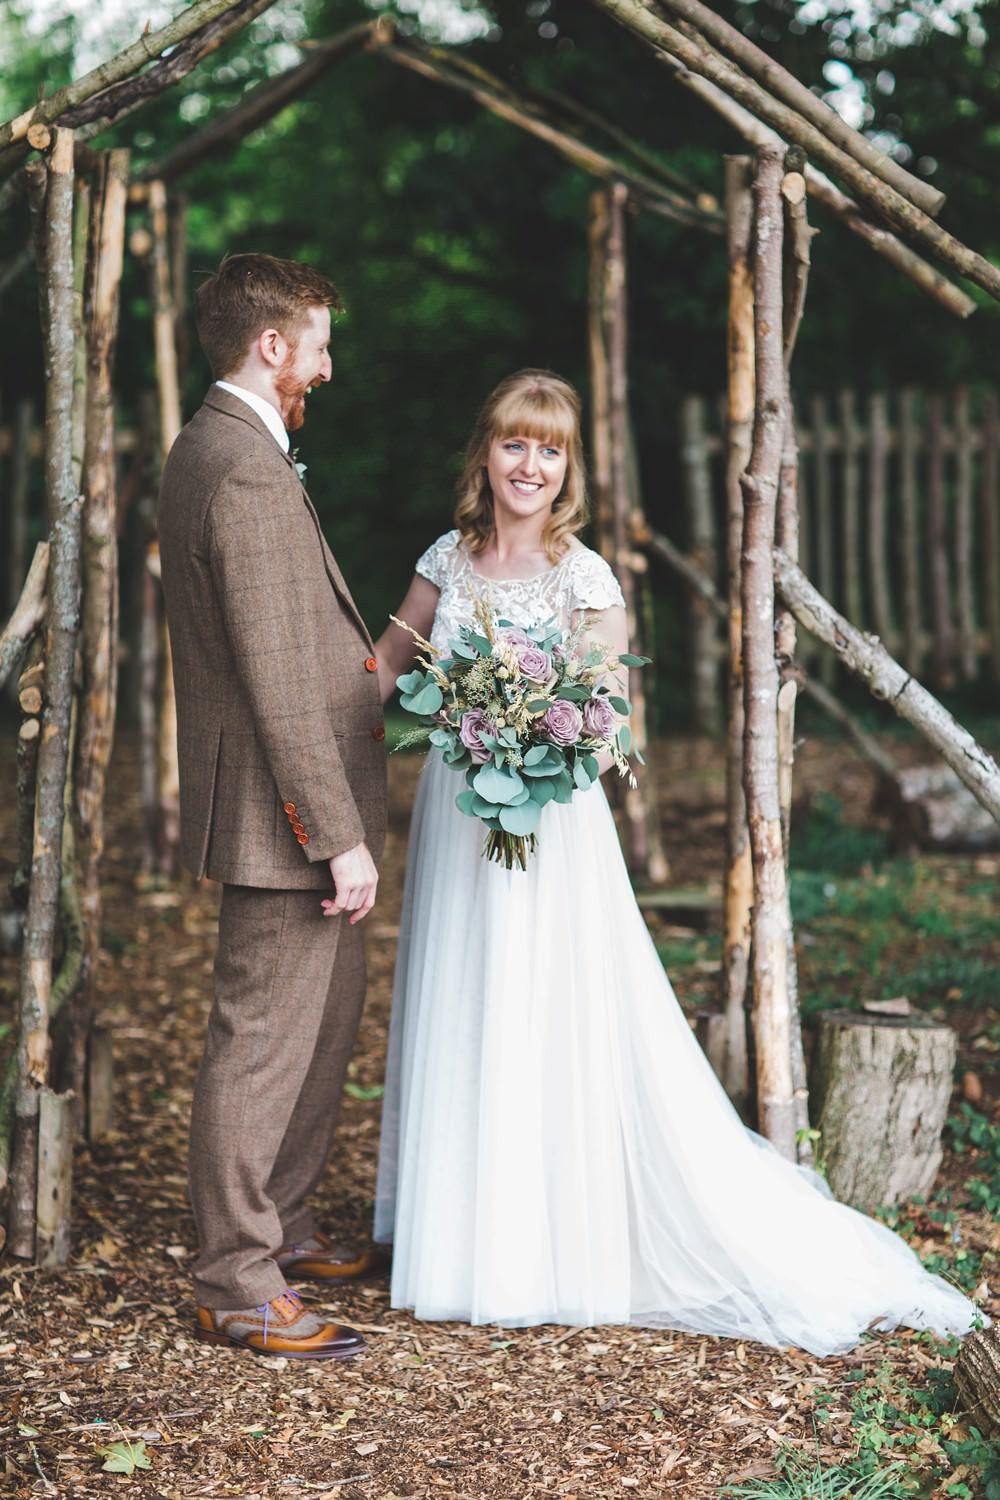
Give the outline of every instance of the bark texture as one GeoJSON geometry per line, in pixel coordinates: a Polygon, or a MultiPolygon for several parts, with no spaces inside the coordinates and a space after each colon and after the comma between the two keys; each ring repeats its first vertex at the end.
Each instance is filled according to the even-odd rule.
{"type": "Polygon", "coordinates": [[[863,633],[843,618],[819,593],[791,560],[777,548],[774,555],[775,580],[780,593],[802,626],[830,646],[850,671],[864,680],[875,697],[885,700],[898,714],[916,727],[995,819],[1000,820],[1000,768],[986,749],[979,745],[934,696],[911,677],[875,637],[863,633]]]}
{"type": "Polygon", "coordinates": [[[830,1186],[838,1198],[869,1211],[916,1195],[925,1196],[934,1181],[942,1156],[941,1136],[950,1101],[957,1040],[951,1028],[915,1017],[876,1016],[834,1011],[821,1015],[812,1084],[817,1123],[830,1186]]]}
{"type": "Polygon", "coordinates": [[[785,420],[785,380],[782,337],[783,153],[767,147],[758,153],[754,185],[754,286],[755,408],[752,452],[748,470],[741,476],[744,504],[742,591],[744,690],[744,741],[743,774],[754,876],[751,951],[758,1118],[760,1131],[790,1160],[796,1157],[796,1108],[792,1067],[791,1015],[788,985],[788,907],[778,787],[777,701],[778,677],[774,651],[774,588],[771,556],[774,543],[778,488],[785,420]]]}
{"type": "Polygon", "coordinates": [[[62,831],[75,654],[79,624],[80,562],[80,503],[73,483],[72,460],[73,360],[66,355],[73,348],[73,132],[56,130],[48,170],[45,253],[39,280],[47,285],[47,316],[45,324],[46,410],[46,487],[52,524],[48,615],[46,637],[46,700],[39,753],[32,873],[22,959],[17,1064],[16,1127],[11,1187],[9,1247],[13,1254],[29,1258],[34,1254],[39,1093],[49,1080],[49,1009],[61,863],[62,831]]]}
{"type": "Polygon", "coordinates": [[[751,256],[753,207],[751,158],[745,156],[729,156],[725,161],[728,279],[726,479],[727,535],[726,543],[728,664],[726,754],[726,872],[724,890],[721,1002],[726,1021],[726,1051],[722,1077],[728,1093],[736,1102],[745,1102],[749,1088],[746,1003],[748,995],[753,877],[743,778],[743,740],[744,730],[741,566],[743,527],[743,497],[740,478],[750,460],[754,398],[754,322],[751,256]]]}

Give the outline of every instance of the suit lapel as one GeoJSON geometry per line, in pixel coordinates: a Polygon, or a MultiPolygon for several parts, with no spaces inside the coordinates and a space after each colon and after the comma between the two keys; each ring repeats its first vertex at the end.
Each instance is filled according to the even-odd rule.
{"type": "Polygon", "coordinates": [[[204,405],[227,416],[245,422],[260,434],[264,435],[287,466],[295,472],[296,480],[300,485],[304,503],[315,528],[320,545],[326,572],[333,588],[357,625],[368,645],[372,645],[371,638],[326,540],[318,516],[301,480],[290,452],[282,449],[264,422],[247,402],[213,384],[204,400],[204,405]]]}

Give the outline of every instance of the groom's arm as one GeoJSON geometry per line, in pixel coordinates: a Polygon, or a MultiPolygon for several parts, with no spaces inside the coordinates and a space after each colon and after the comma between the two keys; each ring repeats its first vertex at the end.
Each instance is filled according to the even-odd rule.
{"type": "Polygon", "coordinates": [[[212,575],[235,668],[249,703],[257,735],[282,803],[293,807],[307,834],[302,853],[309,862],[328,861],[363,844],[366,833],[345,773],[318,670],[328,645],[317,637],[317,568],[323,568],[316,532],[305,509],[284,502],[277,484],[270,494],[250,451],[243,466],[229,471],[216,492],[209,511],[207,542],[212,575]]]}

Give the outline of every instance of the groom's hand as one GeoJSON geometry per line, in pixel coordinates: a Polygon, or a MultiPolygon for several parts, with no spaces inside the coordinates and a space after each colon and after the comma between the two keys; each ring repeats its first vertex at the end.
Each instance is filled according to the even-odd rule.
{"type": "Polygon", "coordinates": [[[334,916],[346,911],[351,912],[350,921],[352,925],[364,919],[373,907],[378,883],[378,872],[366,843],[362,843],[328,861],[335,889],[335,898],[322,900],[324,916],[334,916]]]}

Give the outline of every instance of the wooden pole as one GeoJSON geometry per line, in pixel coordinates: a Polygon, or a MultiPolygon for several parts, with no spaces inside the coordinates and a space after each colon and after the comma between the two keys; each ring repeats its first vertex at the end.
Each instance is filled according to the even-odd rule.
{"type": "MultiPolygon", "coordinates": [[[[811,402],[811,425],[814,485],[813,489],[815,526],[813,532],[816,574],[821,590],[832,599],[835,590],[836,536],[833,508],[834,504],[826,404],[824,396],[816,395],[811,402]]],[[[823,681],[829,685],[833,679],[834,662],[825,654],[819,662],[819,671],[823,681]]]]}
{"type": "Polygon", "coordinates": [[[595,0],[596,4],[655,49],[667,53],[691,73],[701,75],[809,155],[810,160],[821,163],[882,218],[909,239],[916,242],[956,273],[975,282],[1000,300],[1000,270],[982,256],[966,247],[924,212],[837,145],[823,131],[769,93],[706,43],[700,36],[690,37],[661,19],[643,0],[595,0]]]}
{"type": "Polygon", "coordinates": [[[783,153],[767,147],[758,152],[754,184],[755,247],[754,256],[754,333],[756,389],[752,451],[749,466],[741,477],[744,502],[742,593],[745,735],[743,770],[754,875],[751,953],[759,1128],[789,1160],[796,1157],[794,1085],[791,1062],[790,1014],[787,975],[787,893],[778,790],[777,702],[778,680],[773,638],[775,606],[772,560],[786,405],[782,341],[783,153]]]}
{"type": "Polygon", "coordinates": [[[1000,403],[995,392],[990,391],[985,398],[982,417],[983,447],[980,498],[982,533],[982,582],[990,674],[993,682],[1000,682],[1000,403]]]}
{"type": "MultiPolygon", "coordinates": [[[[151,267],[154,309],[154,332],[157,380],[160,410],[161,464],[165,459],[181,428],[181,404],[175,338],[176,317],[169,275],[168,224],[166,189],[162,182],[154,181],[149,184],[149,205],[152,236],[151,267]]],[[[163,665],[160,687],[158,747],[159,825],[159,872],[167,877],[176,874],[180,835],[180,802],[175,699],[169,635],[164,621],[162,637],[163,665]]]]}
{"type": "Polygon", "coordinates": [[[726,474],[727,528],[726,563],[728,590],[728,664],[726,758],[726,873],[724,889],[722,964],[720,980],[726,1039],[722,1078],[728,1093],[738,1104],[745,1104],[749,1088],[746,1010],[750,958],[753,875],[743,778],[743,744],[744,728],[741,569],[744,500],[739,478],[749,464],[754,403],[754,318],[751,255],[753,215],[751,160],[745,156],[725,157],[725,196],[727,223],[728,288],[726,474]]]}
{"type": "Polygon", "coordinates": [[[17,403],[14,412],[10,474],[10,511],[8,571],[8,596],[12,604],[18,597],[25,579],[27,556],[29,480],[30,470],[30,446],[34,409],[31,399],[22,399],[17,403]]]}
{"type": "Polygon", "coordinates": [[[588,202],[588,238],[589,260],[588,295],[588,340],[591,407],[591,465],[593,528],[597,549],[608,562],[613,561],[614,552],[611,490],[610,375],[607,343],[605,335],[605,291],[610,215],[609,190],[604,186],[592,190],[588,202]]]}
{"type": "Polygon", "coordinates": [[[21,593],[7,623],[0,634],[0,689],[4,686],[20,661],[29,642],[41,625],[45,615],[45,593],[49,556],[49,543],[39,543],[21,593]]]}
{"type": "Polygon", "coordinates": [[[71,1091],[59,1094],[47,1087],[42,1087],[39,1099],[39,1145],[36,1214],[37,1226],[37,1264],[46,1269],[66,1265],[70,1259],[71,1239],[71,1221],[72,1165],[75,1134],[74,1096],[71,1091]]]}
{"type": "Polygon", "coordinates": [[[41,725],[40,714],[43,703],[41,689],[36,700],[25,699],[23,690],[33,683],[40,689],[44,687],[43,643],[37,636],[29,647],[24,670],[19,681],[19,700],[23,717],[18,734],[16,765],[15,832],[17,864],[9,886],[12,902],[21,910],[27,906],[32,864],[37,774],[37,762],[41,725]]]}
{"type": "Polygon", "coordinates": [[[898,405],[899,427],[900,485],[902,516],[900,543],[901,549],[903,598],[902,603],[904,647],[903,658],[910,672],[919,677],[922,668],[923,654],[921,616],[922,585],[921,578],[919,510],[917,486],[917,452],[918,438],[914,405],[916,393],[905,388],[900,392],[898,405]]]}
{"type": "Polygon", "coordinates": [[[1000,822],[1000,768],[987,750],[982,747],[924,687],[896,662],[878,639],[862,632],[845,619],[824,599],[790,558],[775,548],[774,573],[776,587],[802,627],[812,632],[833,649],[849,671],[863,679],[874,696],[889,703],[896,713],[917,728],[986,809],[1000,822]]]}
{"type": "Polygon", "coordinates": [[[84,942],[81,984],[70,1027],[73,1060],[71,1084],[84,1109],[86,1097],[86,1065],[103,916],[99,866],[104,846],[104,799],[114,731],[117,677],[118,612],[118,566],[112,365],[118,325],[119,296],[123,268],[129,151],[121,149],[108,152],[100,173],[94,208],[94,274],[87,333],[88,389],[84,483],[83,541],[82,686],[76,754],[74,815],[84,942]]]}
{"type": "MultiPolygon", "coordinates": [[[[680,423],[683,487],[688,519],[689,549],[692,558],[708,576],[715,578],[718,568],[711,474],[706,444],[704,399],[698,396],[688,396],[682,401],[680,423]]],[[[690,603],[691,615],[689,645],[691,675],[693,728],[696,733],[715,738],[720,733],[722,720],[719,690],[719,641],[714,613],[697,594],[692,594],[690,603]]]]}
{"type": "Polygon", "coordinates": [[[940,690],[948,690],[954,686],[953,656],[954,640],[951,607],[951,572],[949,560],[945,466],[943,402],[939,393],[932,393],[927,400],[927,548],[929,564],[932,622],[932,659],[935,684],[940,690]]]}
{"type": "Polygon", "coordinates": [[[86,177],[76,177],[74,185],[74,390],[73,413],[73,469],[75,486],[80,488],[84,457],[85,427],[87,392],[87,360],[85,336],[85,303],[87,296],[88,244],[91,209],[91,185],[86,177]]]}
{"type": "Polygon", "coordinates": [[[977,675],[977,655],[975,618],[972,515],[973,509],[973,469],[972,436],[968,388],[963,386],[956,389],[954,406],[954,437],[956,472],[955,493],[955,534],[956,600],[959,662],[963,681],[973,682],[977,675]]]}
{"type": "Polygon", "coordinates": [[[47,175],[45,257],[39,268],[40,280],[47,284],[47,317],[44,329],[46,381],[46,488],[53,519],[46,649],[46,699],[38,762],[38,779],[32,871],[21,968],[20,1019],[17,1053],[16,1133],[11,1176],[9,1246],[14,1255],[31,1258],[35,1244],[39,1094],[49,1081],[49,1006],[59,889],[64,793],[67,772],[74,665],[79,622],[80,562],[80,504],[73,481],[72,452],[73,348],[73,132],[57,128],[48,162],[47,175]]]}
{"type": "MultiPolygon", "coordinates": [[[[632,560],[630,458],[627,370],[627,271],[625,221],[628,190],[623,183],[613,182],[608,193],[609,224],[603,300],[609,376],[609,441],[612,536],[616,570],[624,595],[630,641],[642,644],[637,579],[632,560]]],[[[660,845],[653,776],[648,773],[637,787],[621,782],[628,860],[633,875],[657,884],[666,878],[666,862],[660,845]]],[[[645,687],[639,669],[629,670],[629,697],[632,705],[631,724],[636,746],[644,756],[648,748],[645,687]]]]}
{"type": "Polygon", "coordinates": [[[856,416],[854,391],[845,388],[838,395],[842,455],[843,495],[842,522],[843,574],[843,594],[845,610],[848,618],[859,622],[863,617],[861,577],[862,560],[860,520],[860,486],[859,461],[862,439],[856,416]]]}
{"type": "Polygon", "coordinates": [[[694,42],[699,32],[754,76],[772,94],[812,123],[832,142],[928,214],[937,215],[946,200],[944,194],[922,179],[915,177],[843,120],[826,102],[744,34],[699,0],[660,0],[664,7],[680,18],[680,30],[694,42]]]}
{"type": "MultiPolygon", "coordinates": [[[[791,363],[804,310],[811,263],[812,230],[808,222],[806,183],[801,171],[801,153],[788,152],[785,159],[786,171],[780,187],[784,219],[782,297],[784,395],[783,400],[783,439],[775,522],[776,543],[797,558],[799,542],[798,476],[799,454],[791,389],[791,363]]],[[[778,797],[785,871],[786,962],[796,1155],[800,1161],[812,1161],[808,1108],[808,1088],[800,1017],[797,959],[787,881],[790,853],[795,737],[795,714],[799,675],[788,671],[780,682],[777,694],[778,797]]],[[[775,618],[775,655],[779,678],[797,654],[795,619],[786,608],[778,608],[775,618]]]]}
{"type": "MultiPolygon", "coordinates": [[[[872,393],[869,404],[869,460],[868,539],[869,589],[872,628],[886,644],[887,649],[893,649],[893,631],[889,596],[888,531],[888,490],[889,440],[886,398],[883,393],[872,393]]],[[[818,584],[821,592],[829,598],[833,597],[826,581],[820,577],[818,584]]]]}

